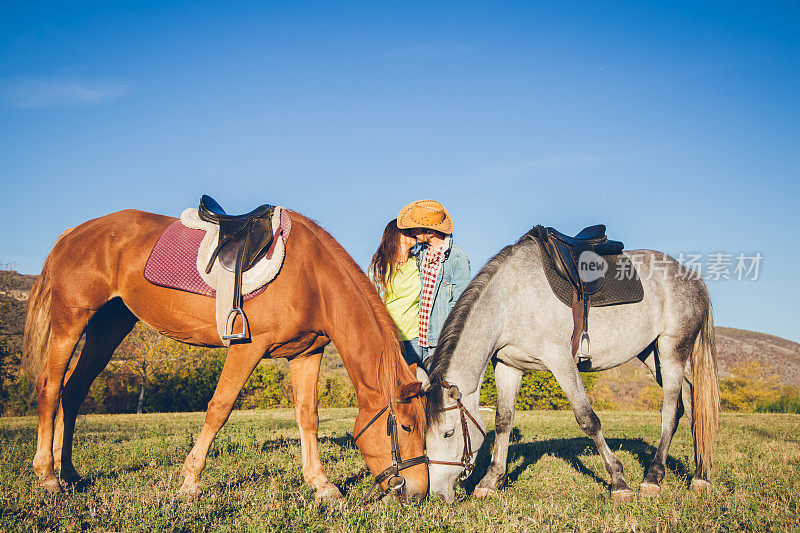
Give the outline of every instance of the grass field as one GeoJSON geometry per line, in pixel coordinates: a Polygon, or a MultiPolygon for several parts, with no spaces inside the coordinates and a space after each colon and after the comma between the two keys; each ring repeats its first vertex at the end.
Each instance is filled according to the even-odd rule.
{"type": "MultiPolygon", "coordinates": [[[[353,409],[322,410],[320,429],[322,460],[332,481],[348,496],[343,504],[318,504],[301,475],[298,433],[290,410],[235,412],[213,446],[203,480],[204,494],[196,501],[175,497],[180,484],[180,467],[202,425],[203,414],[95,415],[80,417],[76,433],[75,464],[86,480],[63,495],[52,496],[37,490],[30,465],[35,447],[35,418],[0,418],[0,530],[115,531],[119,530],[234,531],[248,530],[321,531],[332,530],[467,531],[566,530],[583,531],[684,530],[800,530],[800,415],[724,414],[711,492],[696,494],[686,491],[694,468],[690,429],[682,422],[674,441],[661,494],[653,499],[638,498],[622,504],[610,503],[606,474],[590,440],[579,431],[570,412],[520,411],[510,453],[509,486],[491,502],[468,499],[450,505],[440,501],[426,501],[419,505],[393,503],[366,508],[358,503],[372,480],[349,436],[355,414],[353,409]]],[[[611,447],[622,460],[629,484],[635,488],[642,479],[661,430],[658,413],[605,412],[600,414],[611,447]]],[[[483,447],[476,472],[481,475],[486,469],[489,448],[483,447]]]]}

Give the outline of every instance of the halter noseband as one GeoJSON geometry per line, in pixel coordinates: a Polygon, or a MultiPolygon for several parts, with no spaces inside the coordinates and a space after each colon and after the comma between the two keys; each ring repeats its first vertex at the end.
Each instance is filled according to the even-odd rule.
{"type": "MultiPolygon", "coordinates": [[[[467,421],[467,417],[473,422],[484,438],[486,437],[486,433],[478,422],[463,405],[460,398],[456,399],[457,404],[443,409],[439,412],[444,412],[456,409],[459,409],[460,418],[462,429],[464,444],[464,448],[460,462],[439,461],[435,460],[428,460],[428,464],[436,464],[448,466],[457,466],[463,469],[460,475],[460,479],[462,482],[468,478],[475,466],[471,461],[473,453],[471,439],[467,421]]],[[[449,390],[452,386],[447,382],[443,380],[440,383],[445,390],[449,390]]]]}
{"type": "Polygon", "coordinates": [[[405,478],[399,473],[403,470],[421,464],[428,464],[428,457],[424,455],[403,461],[400,454],[399,448],[396,416],[391,402],[381,409],[354,438],[355,443],[361,435],[389,409],[387,420],[387,434],[391,439],[392,466],[388,467],[380,474],[376,476],[373,486],[364,498],[362,504],[378,501],[392,491],[399,491],[405,484],[405,478]],[[385,480],[388,487],[379,492],[372,494],[385,480]]]}

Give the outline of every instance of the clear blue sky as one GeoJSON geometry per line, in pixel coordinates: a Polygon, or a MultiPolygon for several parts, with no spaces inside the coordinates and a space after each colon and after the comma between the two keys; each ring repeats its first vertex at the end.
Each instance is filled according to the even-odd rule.
{"type": "Polygon", "coordinates": [[[629,248],[655,248],[666,252],[763,254],[758,281],[709,281],[717,324],[767,332],[800,341],[797,224],[800,129],[800,16],[797,3],[715,2],[518,2],[375,2],[336,4],[329,2],[166,2],[77,3],[4,2],[0,8],[0,184],[2,193],[0,262],[36,274],[60,230],[129,206],[175,216],[208,192],[231,211],[246,211],[262,203],[282,204],[317,219],[365,266],[385,224],[408,201],[430,197],[444,202],[455,218],[455,237],[471,257],[474,274],[493,253],[538,222],[571,232],[600,221],[629,248]]]}

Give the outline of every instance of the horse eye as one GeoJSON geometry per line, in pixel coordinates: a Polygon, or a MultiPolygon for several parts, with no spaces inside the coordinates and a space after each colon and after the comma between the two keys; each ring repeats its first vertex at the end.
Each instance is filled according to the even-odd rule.
{"type": "Polygon", "coordinates": [[[410,433],[411,431],[411,427],[407,425],[401,425],[401,428],[405,431],[410,433]]]}
{"type": "Polygon", "coordinates": [[[454,432],[454,430],[450,430],[452,431],[449,431],[444,434],[444,438],[448,438],[453,436],[454,432]]]}

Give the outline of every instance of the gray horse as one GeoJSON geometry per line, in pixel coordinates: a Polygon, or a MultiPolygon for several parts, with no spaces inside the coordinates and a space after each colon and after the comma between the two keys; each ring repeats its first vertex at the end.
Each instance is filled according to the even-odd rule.
{"type": "MultiPolygon", "coordinates": [[[[490,260],[470,283],[445,322],[440,341],[430,361],[427,394],[428,428],[426,438],[431,493],[451,500],[460,475],[463,479],[470,473],[485,434],[484,422],[478,414],[479,392],[488,363],[494,359],[497,391],[496,434],[489,470],[477,486],[472,496],[485,497],[495,494],[505,477],[509,439],[513,424],[516,400],[524,370],[547,370],[552,372],[573,408],[578,425],[594,441],[611,479],[611,498],[617,502],[635,496],[623,477],[622,464],[606,443],[599,420],[591,406],[571,352],[570,341],[573,325],[571,309],[554,296],[541,265],[549,259],[534,240],[524,237],[517,243],[506,247],[490,260]]],[[[670,444],[684,410],[692,418],[696,472],[691,484],[692,491],[707,489],[719,415],[719,389],[711,307],[705,283],[666,254],[646,249],[623,252],[635,263],[646,294],[640,303],[592,308],[590,326],[592,345],[591,371],[611,369],[637,356],[650,369],[663,389],[662,432],[658,449],[640,487],[640,495],[653,496],[659,491],[670,444]]]]}

